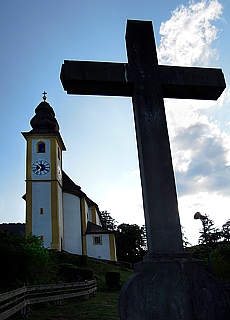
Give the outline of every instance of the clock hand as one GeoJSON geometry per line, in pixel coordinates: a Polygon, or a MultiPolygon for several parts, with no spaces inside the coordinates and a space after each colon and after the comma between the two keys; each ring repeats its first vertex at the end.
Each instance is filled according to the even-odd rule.
{"type": "Polygon", "coordinates": [[[39,167],[38,171],[40,171],[42,167],[37,161],[36,165],[39,167]]]}

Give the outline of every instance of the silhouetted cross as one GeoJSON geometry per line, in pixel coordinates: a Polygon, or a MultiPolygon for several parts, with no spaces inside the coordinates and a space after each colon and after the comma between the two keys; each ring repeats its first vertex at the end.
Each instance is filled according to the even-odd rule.
{"type": "Polygon", "coordinates": [[[136,133],[142,189],[148,244],[149,252],[183,252],[182,240],[179,217],[176,191],[166,119],[163,98],[174,98],[216,100],[225,88],[225,81],[221,69],[214,69],[190,67],[179,67],[158,65],[153,29],[151,21],[139,21],[127,20],[126,43],[128,59],[128,63],[89,62],[83,61],[64,61],[61,72],[61,79],[64,89],[69,94],[124,96],[132,96],[136,133]]]}
{"type": "Polygon", "coordinates": [[[45,102],[47,98],[46,95],[47,93],[45,91],[41,94],[43,94],[43,99],[45,102]]]}

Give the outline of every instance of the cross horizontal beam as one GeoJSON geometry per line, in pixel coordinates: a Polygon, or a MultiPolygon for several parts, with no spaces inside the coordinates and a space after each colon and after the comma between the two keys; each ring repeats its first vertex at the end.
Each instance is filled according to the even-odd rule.
{"type": "MultiPolygon", "coordinates": [[[[133,82],[129,80],[128,76],[129,72],[129,63],[95,62],[83,61],[75,61],[65,60],[62,66],[60,78],[65,91],[69,94],[96,95],[117,96],[132,96],[133,92],[133,82]]],[[[182,67],[158,65],[160,77],[161,77],[160,82],[162,87],[164,99],[165,98],[198,99],[207,100],[217,100],[220,95],[226,87],[224,76],[221,69],[190,67],[182,67]]]]}

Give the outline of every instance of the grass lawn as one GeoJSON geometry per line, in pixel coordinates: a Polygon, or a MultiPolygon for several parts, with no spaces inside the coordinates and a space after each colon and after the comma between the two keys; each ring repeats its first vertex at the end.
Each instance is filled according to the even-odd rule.
{"type": "MultiPolygon", "coordinates": [[[[104,292],[98,292],[95,297],[91,296],[88,300],[83,300],[83,298],[76,298],[65,300],[64,301],[63,305],[58,307],[53,304],[55,303],[48,303],[37,306],[32,306],[30,312],[25,319],[32,320],[76,320],[87,319],[94,320],[98,319],[103,320],[119,320],[118,309],[118,301],[119,291],[106,291],[104,292]]],[[[19,316],[15,317],[10,318],[12,319],[19,319],[19,316]]]]}

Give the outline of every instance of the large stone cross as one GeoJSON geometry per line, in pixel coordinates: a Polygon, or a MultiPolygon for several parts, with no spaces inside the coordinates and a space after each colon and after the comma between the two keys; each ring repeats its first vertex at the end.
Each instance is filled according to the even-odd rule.
{"type": "Polygon", "coordinates": [[[69,94],[124,96],[132,96],[141,180],[144,209],[147,233],[148,247],[149,252],[183,252],[182,240],[175,183],[167,126],[163,98],[201,99],[216,100],[225,88],[225,81],[221,69],[212,69],[192,67],[179,67],[158,65],[153,29],[151,21],[139,21],[127,20],[126,40],[128,63],[89,62],[85,61],[64,61],[61,72],[61,79],[64,89],[69,94]]]}

